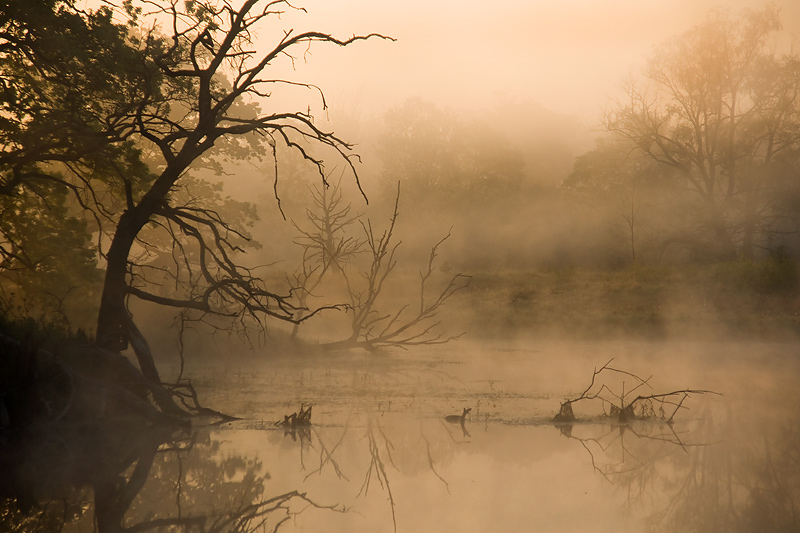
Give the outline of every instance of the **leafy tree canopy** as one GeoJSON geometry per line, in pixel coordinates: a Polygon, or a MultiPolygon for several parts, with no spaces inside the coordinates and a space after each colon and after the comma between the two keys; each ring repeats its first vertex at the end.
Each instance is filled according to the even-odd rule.
{"type": "Polygon", "coordinates": [[[787,213],[777,209],[776,199],[782,196],[780,175],[792,172],[791,159],[796,158],[800,144],[800,61],[794,52],[782,53],[777,37],[781,26],[777,7],[768,6],[758,11],[744,10],[735,14],[723,9],[713,10],[703,23],[659,47],[648,63],[640,80],[632,80],[626,85],[627,97],[611,105],[603,120],[606,130],[632,143],[640,153],[674,170],[686,188],[699,200],[694,217],[698,229],[702,228],[718,248],[721,257],[752,256],[756,247],[768,246],[772,236],[787,229],[787,213]]]}

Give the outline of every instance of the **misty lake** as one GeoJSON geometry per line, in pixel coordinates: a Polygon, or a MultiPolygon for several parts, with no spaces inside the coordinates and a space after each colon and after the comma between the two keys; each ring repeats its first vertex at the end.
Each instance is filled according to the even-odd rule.
{"type": "MultiPolygon", "coordinates": [[[[47,487],[53,497],[47,513],[34,506],[19,531],[40,530],[87,531],[96,529],[92,491],[102,512],[111,513],[127,531],[322,531],[418,532],[463,531],[797,531],[800,509],[800,352],[795,344],[701,343],[637,343],[453,343],[440,347],[385,354],[355,354],[289,358],[240,357],[232,364],[192,364],[187,367],[204,404],[242,418],[225,424],[202,426],[166,438],[126,440],[137,460],[93,487],[47,487]],[[706,388],[723,394],[696,394],[686,399],[671,425],[659,417],[621,425],[576,406],[577,424],[557,425],[551,421],[563,399],[578,396],[590,383],[593,371],[614,357],[613,366],[649,379],[652,392],[706,388]],[[276,422],[310,404],[313,423],[304,427],[279,427],[276,422]],[[472,409],[463,422],[447,423],[444,415],[461,414],[464,408],[472,409]]],[[[62,465],[79,460],[70,446],[51,437],[44,448],[62,465]]]]}

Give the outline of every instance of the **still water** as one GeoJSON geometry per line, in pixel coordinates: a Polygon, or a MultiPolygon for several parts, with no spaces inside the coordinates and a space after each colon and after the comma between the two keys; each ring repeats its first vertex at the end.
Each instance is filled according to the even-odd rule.
{"type": "MultiPolygon", "coordinates": [[[[243,419],[221,425],[205,425],[171,435],[127,435],[124,430],[92,438],[104,442],[82,484],[59,483],[61,469],[76,471],[82,454],[55,438],[36,443],[38,454],[52,457],[51,476],[27,503],[27,513],[6,513],[1,524],[15,524],[19,531],[94,531],[100,523],[107,531],[311,531],[315,532],[658,531],[800,531],[800,347],[793,344],[697,343],[512,343],[479,345],[462,343],[385,355],[356,354],[309,358],[241,358],[227,365],[209,363],[190,367],[192,378],[207,405],[243,419]],[[693,394],[683,401],[670,425],[660,415],[622,425],[604,416],[596,404],[575,404],[576,424],[553,424],[562,400],[577,397],[590,385],[593,371],[613,358],[612,366],[648,380],[639,394],[704,388],[721,394],[693,394]],[[311,404],[311,425],[285,428],[275,423],[311,404]],[[447,422],[444,416],[461,414],[464,408],[471,409],[463,421],[447,422]]],[[[638,382],[626,373],[603,378],[613,390],[630,390],[638,382]]]]}

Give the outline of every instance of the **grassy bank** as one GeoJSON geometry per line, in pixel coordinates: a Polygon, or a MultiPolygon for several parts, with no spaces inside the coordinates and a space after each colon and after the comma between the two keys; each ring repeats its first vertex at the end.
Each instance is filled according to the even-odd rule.
{"type": "Polygon", "coordinates": [[[448,312],[448,323],[467,332],[473,338],[515,335],[522,335],[587,339],[612,337],[673,338],[748,338],[785,340],[800,336],[800,287],[797,263],[789,260],[770,259],[756,262],[740,261],[709,265],[645,267],[636,266],[613,271],[566,269],[530,272],[475,273],[469,288],[455,297],[448,312]]]}

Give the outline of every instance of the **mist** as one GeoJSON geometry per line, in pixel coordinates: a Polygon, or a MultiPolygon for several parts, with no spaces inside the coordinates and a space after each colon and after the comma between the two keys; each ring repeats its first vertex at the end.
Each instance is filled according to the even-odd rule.
{"type": "Polygon", "coordinates": [[[14,531],[515,531],[796,531],[800,493],[798,376],[800,357],[800,3],[745,0],[507,0],[498,2],[310,0],[236,5],[132,3],[140,12],[90,1],[38,8],[17,1],[0,22],[0,132],[8,141],[0,156],[0,529],[14,531]]]}
{"type": "MultiPolygon", "coordinates": [[[[609,100],[621,96],[620,85],[630,71],[636,71],[655,46],[701,22],[712,8],[740,9],[764,7],[764,2],[743,0],[723,2],[711,0],[691,1],[571,0],[563,2],[533,1],[501,1],[488,7],[478,2],[384,2],[379,5],[368,2],[313,2],[306,5],[308,13],[291,15],[299,30],[308,27],[322,27],[342,35],[377,32],[396,38],[396,42],[372,43],[344,53],[337,49],[315,50],[296,66],[298,74],[325,88],[333,109],[356,109],[365,116],[379,116],[387,109],[411,97],[421,97],[463,113],[486,114],[497,99],[535,103],[555,112],[574,115],[591,128],[609,100]]],[[[786,42],[796,39],[800,31],[800,8],[791,1],[775,3],[780,7],[786,42]]]]}

